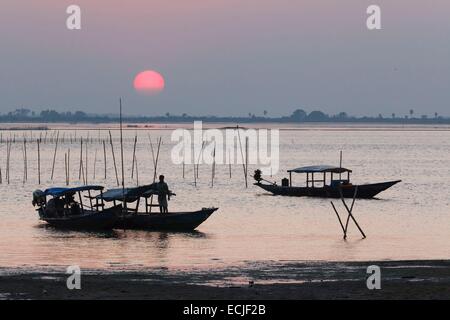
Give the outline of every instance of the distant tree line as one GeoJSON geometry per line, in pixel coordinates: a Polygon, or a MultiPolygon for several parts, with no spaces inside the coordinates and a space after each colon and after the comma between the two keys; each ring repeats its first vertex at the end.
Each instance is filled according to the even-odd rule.
{"type": "MultiPolygon", "coordinates": [[[[123,120],[127,122],[143,123],[148,122],[191,122],[195,120],[201,120],[205,122],[225,122],[254,123],[268,122],[287,123],[318,122],[326,122],[333,123],[337,122],[366,123],[387,123],[440,124],[450,124],[450,118],[440,116],[436,111],[432,116],[424,115],[416,116],[413,109],[409,110],[408,114],[402,116],[398,116],[394,113],[388,116],[384,116],[380,113],[377,117],[361,116],[363,117],[350,116],[345,112],[341,112],[335,115],[329,115],[321,111],[317,110],[308,113],[302,109],[296,109],[291,115],[279,117],[269,117],[267,110],[264,110],[260,116],[250,112],[248,116],[242,117],[212,116],[192,116],[185,113],[178,115],[173,115],[168,112],[163,116],[124,116],[123,120]]],[[[88,114],[82,111],[68,112],[59,112],[50,109],[44,110],[38,113],[25,108],[21,108],[4,114],[0,114],[0,122],[5,123],[17,123],[24,122],[47,123],[63,122],[72,123],[105,123],[118,122],[120,117],[113,115],[106,115],[88,114]]]]}

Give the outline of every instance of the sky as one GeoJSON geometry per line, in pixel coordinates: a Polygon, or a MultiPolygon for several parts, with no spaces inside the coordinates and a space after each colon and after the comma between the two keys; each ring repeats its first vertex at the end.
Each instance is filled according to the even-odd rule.
{"type": "Polygon", "coordinates": [[[415,0],[134,0],[41,0],[37,1],[3,0],[0,6],[0,113],[24,107],[37,111],[50,108],[59,111],[81,110],[90,113],[117,113],[118,98],[123,96],[125,113],[139,115],[183,114],[196,115],[244,116],[251,112],[261,116],[266,109],[269,116],[289,115],[298,107],[307,111],[320,110],[330,114],[345,112],[354,115],[406,115],[412,108],[416,114],[450,115],[450,2],[446,0],[423,1],[415,0]],[[156,95],[142,95],[133,89],[134,76],[144,70],[156,70],[165,77],[165,90],[156,95]],[[81,30],[67,30],[66,25],[66,9],[71,3],[81,7],[81,30]],[[366,8],[374,3],[381,7],[381,30],[368,30],[366,26],[366,8]]]}

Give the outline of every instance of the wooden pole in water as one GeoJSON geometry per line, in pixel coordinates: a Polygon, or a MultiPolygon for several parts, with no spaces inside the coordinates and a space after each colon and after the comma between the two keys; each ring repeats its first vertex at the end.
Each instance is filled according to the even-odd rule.
{"type": "Polygon", "coordinates": [[[38,171],[37,169],[38,173],[38,182],[39,186],[41,184],[41,180],[40,165],[40,141],[38,138],[37,143],[37,157],[38,171]]]}
{"type": "Polygon", "coordinates": [[[107,164],[106,151],[106,147],[104,139],[102,142],[103,143],[104,159],[104,178],[106,181],[107,177],[107,164]]]}
{"type": "Polygon", "coordinates": [[[153,145],[150,134],[148,134],[149,141],[151,150],[153,164],[153,168],[155,165],[155,157],[153,145]]]}
{"type": "Polygon", "coordinates": [[[119,181],[117,169],[116,163],[114,150],[112,137],[111,132],[110,130],[109,132],[110,142],[112,154],[114,167],[115,171],[115,174],[118,187],[119,185],[119,181]]]}
{"type": "Polygon", "coordinates": [[[96,170],[97,154],[97,148],[95,151],[94,161],[93,168],[93,179],[95,182],[96,176],[96,170]]]}
{"type": "Polygon", "coordinates": [[[28,164],[27,157],[27,141],[25,137],[24,139],[24,167],[25,175],[24,173],[25,177],[25,183],[27,180],[27,162],[28,164]]]}
{"type": "Polygon", "coordinates": [[[341,227],[344,234],[344,238],[345,240],[346,231],[343,224],[338,212],[333,202],[331,200],[330,202],[334,211],[335,212],[341,227]]]}
{"type": "Polygon", "coordinates": [[[66,186],[68,186],[68,180],[67,176],[68,176],[67,159],[67,153],[64,154],[65,158],[65,176],[66,186]]]}
{"type": "Polygon", "coordinates": [[[157,171],[158,164],[159,160],[160,148],[162,141],[162,137],[159,137],[157,152],[155,161],[154,172],[153,182],[155,182],[156,181],[157,171]]]}
{"type": "MultiPolygon", "coordinates": [[[[339,167],[342,168],[342,149],[340,152],[340,156],[339,167]]],[[[342,173],[340,171],[339,175],[339,179],[340,181],[342,177],[342,173]]]]}
{"type": "Polygon", "coordinates": [[[139,179],[138,164],[137,157],[135,157],[136,174],[136,183],[138,187],[139,185],[139,179]]]}
{"type": "Polygon", "coordinates": [[[70,183],[70,148],[68,148],[67,159],[67,179],[69,185],[70,183]]]}
{"type": "Polygon", "coordinates": [[[78,179],[81,180],[82,167],[83,151],[83,139],[81,136],[80,141],[80,153],[79,170],[79,175],[78,179]]]}
{"type": "Polygon", "coordinates": [[[242,160],[244,176],[246,184],[246,189],[247,187],[247,180],[246,167],[243,153],[242,144],[241,140],[240,135],[239,127],[237,125],[238,137],[239,143],[241,156],[242,160]]]}
{"type": "Polygon", "coordinates": [[[132,160],[132,164],[131,179],[135,178],[134,177],[134,169],[136,161],[135,162],[136,158],[136,150],[137,138],[137,134],[136,134],[134,139],[133,154],[132,160]]]}
{"type": "Polygon", "coordinates": [[[7,180],[8,186],[10,183],[10,157],[12,145],[12,140],[9,140],[9,144],[7,154],[7,180]]]}
{"type": "Polygon", "coordinates": [[[123,203],[126,213],[127,207],[127,205],[125,195],[125,187],[124,168],[124,162],[123,143],[122,123],[122,101],[120,97],[119,101],[120,111],[120,136],[121,156],[121,161],[122,181],[122,185],[123,203]]]}
{"type": "Polygon", "coordinates": [[[193,165],[194,181],[194,185],[196,188],[197,184],[197,179],[196,166],[195,161],[193,165]]]}
{"type": "Polygon", "coordinates": [[[85,144],[85,170],[84,174],[85,176],[84,180],[84,184],[88,184],[88,151],[89,135],[89,131],[88,134],[88,139],[86,143],[85,144]]]}
{"type": "Polygon", "coordinates": [[[80,158],[79,175],[79,179],[81,179],[82,177],[83,183],[84,184],[86,184],[84,168],[83,157],[83,138],[81,137],[80,139],[81,143],[80,148],[81,146],[80,154],[80,158]]]}
{"type": "MultiPolygon", "coordinates": [[[[352,212],[355,202],[357,194],[358,188],[358,186],[356,186],[355,189],[351,206],[349,210],[352,212]]],[[[350,215],[348,215],[347,218],[344,231],[344,239],[346,239],[347,235],[348,226],[350,218],[350,215]]],[[[340,190],[340,194],[343,200],[342,191],[343,190],[340,190]]]]}
{"type": "Polygon", "coordinates": [[[5,178],[7,182],[8,180],[8,160],[9,144],[9,140],[10,139],[6,138],[6,155],[5,172],[5,178]]]}
{"type": "Polygon", "coordinates": [[[246,137],[245,152],[246,152],[245,155],[245,183],[247,189],[248,187],[248,162],[249,152],[248,137],[246,137]]]}
{"type": "Polygon", "coordinates": [[[5,141],[6,145],[6,155],[5,170],[5,180],[7,180],[7,167],[8,161],[7,157],[8,151],[8,140],[6,137],[5,141]]]}
{"type": "Polygon", "coordinates": [[[185,179],[185,161],[183,161],[182,166],[182,178],[185,179]]]}
{"type": "MultiPolygon", "coordinates": [[[[156,162],[153,145],[152,140],[150,134],[148,134],[149,141],[150,145],[150,147],[152,158],[153,166],[154,170],[153,183],[155,182],[156,174],[155,175],[156,169],[156,162]]],[[[148,212],[148,200],[147,198],[145,199],[146,205],[146,212],[148,212]]],[[[153,201],[153,195],[151,195],[151,204],[153,201]]],[[[150,213],[151,211],[151,205],[150,207],[150,213]]]]}
{"type": "Polygon", "coordinates": [[[231,159],[231,155],[229,152],[228,156],[229,160],[229,177],[231,180],[232,176],[232,168],[231,159]]]}
{"type": "MultiPolygon", "coordinates": [[[[342,193],[342,189],[340,187],[340,190],[341,200],[348,213],[349,216],[353,221],[357,227],[358,229],[361,233],[364,239],[365,237],[366,239],[366,235],[365,234],[357,222],[353,215],[351,210],[348,207],[345,201],[342,193]]],[[[356,198],[356,193],[355,191],[354,198],[356,198]]],[[[346,233],[345,236],[346,238],[346,233]]]]}
{"type": "MultiPolygon", "coordinates": [[[[196,177],[198,180],[199,176],[199,166],[201,157],[203,153],[205,142],[204,140],[202,143],[202,145],[201,150],[198,157],[196,167],[196,177]]],[[[194,166],[194,170],[195,172],[195,168],[194,166]]]]}
{"type": "Polygon", "coordinates": [[[23,161],[23,184],[25,184],[25,155],[24,144],[22,144],[22,148],[20,149],[22,149],[23,161]]]}
{"type": "MultiPolygon", "coordinates": [[[[156,157],[154,163],[154,170],[153,183],[155,183],[156,179],[158,163],[159,159],[160,148],[162,140],[162,137],[159,137],[158,141],[158,145],[156,157]]],[[[153,193],[150,198],[150,207],[149,212],[153,211],[152,210],[153,200],[153,193]]]]}
{"type": "Polygon", "coordinates": [[[53,158],[52,171],[51,175],[51,179],[53,182],[54,170],[56,158],[57,149],[58,145],[59,134],[59,130],[58,132],[55,145],[55,149],[53,158]]]}
{"type": "Polygon", "coordinates": [[[216,163],[216,158],[215,160],[216,154],[216,141],[214,141],[213,157],[212,172],[211,183],[211,187],[214,187],[215,169],[216,163]]]}

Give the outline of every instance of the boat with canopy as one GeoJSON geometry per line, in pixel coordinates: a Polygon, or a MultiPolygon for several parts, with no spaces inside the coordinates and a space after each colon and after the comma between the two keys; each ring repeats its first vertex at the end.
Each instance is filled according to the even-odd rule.
{"type": "MultiPolygon", "coordinates": [[[[114,207],[121,203],[123,208],[123,213],[120,218],[115,224],[115,228],[126,229],[149,230],[186,231],[191,231],[195,229],[212,215],[219,208],[202,208],[201,210],[193,211],[174,212],[160,213],[152,212],[152,207],[159,207],[159,204],[153,204],[151,200],[149,201],[153,195],[158,195],[158,191],[155,183],[134,188],[119,188],[109,190],[102,194],[97,196],[96,199],[102,197],[105,202],[112,202],[114,207]],[[145,207],[140,211],[141,206],[145,207]]],[[[171,195],[175,195],[173,192],[171,195]]]]}
{"type": "Polygon", "coordinates": [[[87,185],[73,188],[65,188],[57,187],[46,189],[45,191],[39,190],[34,190],[32,205],[36,206],[40,219],[55,227],[69,229],[102,230],[112,229],[116,223],[122,211],[121,205],[116,205],[106,209],[102,196],[104,187],[96,185],[87,185]],[[100,193],[97,199],[97,193],[100,193]],[[49,201],[46,197],[50,197],[49,201]]]}
{"type": "Polygon", "coordinates": [[[270,182],[262,178],[260,170],[256,170],[254,176],[256,181],[255,185],[275,195],[292,196],[305,196],[316,197],[337,198],[341,197],[348,198],[364,198],[368,199],[374,197],[381,192],[402,181],[397,180],[378,183],[355,185],[350,182],[350,177],[352,170],[346,168],[327,165],[315,165],[292,169],[287,171],[289,174],[289,179],[283,178],[281,186],[270,182]],[[293,186],[292,173],[306,174],[306,186],[293,186]],[[262,183],[263,180],[268,183],[262,183]]]}

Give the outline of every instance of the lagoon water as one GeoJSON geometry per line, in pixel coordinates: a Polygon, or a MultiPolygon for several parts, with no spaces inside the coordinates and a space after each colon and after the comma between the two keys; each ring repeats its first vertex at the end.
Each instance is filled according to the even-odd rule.
{"type": "MultiPolygon", "coordinates": [[[[215,268],[253,261],[281,261],[308,260],[345,261],[403,259],[450,259],[450,129],[446,127],[390,127],[378,128],[374,126],[311,126],[280,131],[280,171],[269,180],[280,181],[286,174],[285,169],[314,164],[339,164],[339,150],[344,153],[343,166],[353,169],[352,179],[354,183],[375,182],[402,179],[401,183],[380,194],[378,200],[357,200],[354,213],[368,237],[364,241],[352,223],[347,241],[342,240],[342,232],[328,199],[285,197],[272,196],[251,184],[245,189],[242,165],[233,165],[230,179],[227,165],[217,165],[214,187],[211,187],[211,165],[201,165],[198,183],[194,186],[192,166],[186,166],[185,179],[182,178],[182,165],[171,165],[170,152],[174,144],[170,140],[171,130],[125,130],[125,167],[127,186],[137,183],[130,178],[134,134],[138,134],[137,157],[140,183],[150,183],[153,176],[152,159],[147,135],[155,141],[159,135],[163,138],[158,173],[164,174],[170,187],[178,195],[169,202],[170,210],[194,210],[204,207],[216,206],[221,208],[194,232],[186,233],[126,231],[120,230],[102,233],[59,231],[48,227],[40,221],[31,203],[31,194],[34,189],[65,185],[64,154],[70,147],[70,171],[71,185],[78,185],[79,155],[79,143],[72,143],[66,138],[75,134],[73,126],[60,131],[60,138],[64,133],[66,141],[59,144],[53,183],[50,179],[55,143],[41,144],[42,170],[42,184],[37,184],[37,156],[36,143],[27,143],[28,169],[28,181],[23,184],[23,167],[22,144],[14,144],[11,151],[10,184],[5,181],[6,147],[4,140],[0,147],[0,167],[3,175],[0,187],[0,267],[40,270],[63,267],[75,264],[83,268],[112,270],[158,268],[180,269],[189,268],[215,268]]],[[[88,182],[113,187],[116,183],[110,148],[107,143],[107,180],[103,176],[103,148],[100,142],[88,145],[88,182]],[[96,180],[92,177],[96,149],[96,180]]],[[[108,131],[77,129],[77,137],[106,138],[108,131]]],[[[38,137],[39,131],[3,131],[3,140],[10,135],[38,137]]],[[[294,183],[304,184],[304,176],[294,176],[294,183]]],[[[119,162],[119,143],[115,142],[116,157],[119,162]]],[[[338,208],[343,214],[342,204],[335,200],[338,208]]],[[[252,164],[249,169],[250,174],[258,167],[252,164]]]]}

